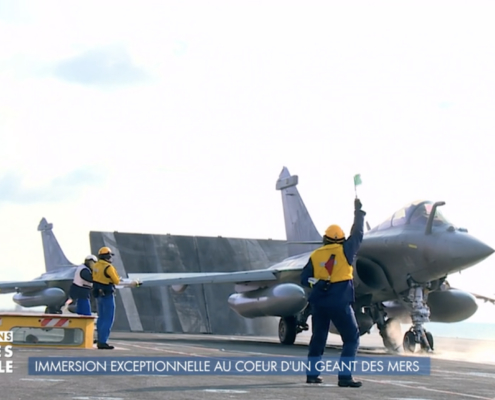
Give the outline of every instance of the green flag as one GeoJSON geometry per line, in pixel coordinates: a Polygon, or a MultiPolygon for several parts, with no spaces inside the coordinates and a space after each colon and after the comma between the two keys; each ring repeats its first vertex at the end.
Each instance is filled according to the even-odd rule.
{"type": "Polygon", "coordinates": [[[354,176],[354,185],[357,186],[362,184],[362,183],[361,179],[360,174],[358,174],[354,176]]]}

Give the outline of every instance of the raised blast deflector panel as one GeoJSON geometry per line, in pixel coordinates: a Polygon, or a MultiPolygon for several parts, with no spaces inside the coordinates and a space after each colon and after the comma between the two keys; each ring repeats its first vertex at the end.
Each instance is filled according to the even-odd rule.
{"type": "MultiPolygon", "coordinates": [[[[133,273],[232,272],[265,268],[282,260],[287,257],[287,246],[285,241],[184,236],[125,233],[114,232],[115,243],[104,242],[104,232],[90,232],[91,252],[97,252],[99,248],[105,245],[118,249],[126,274],[133,273]]],[[[136,317],[141,324],[143,331],[152,332],[268,335],[277,335],[278,318],[247,319],[242,317],[229,307],[228,298],[234,291],[235,284],[206,284],[190,285],[179,294],[171,287],[141,287],[130,290],[137,310],[137,316],[125,303],[125,299],[117,292],[114,331],[130,331],[129,321],[136,317]]]]}
{"type": "Polygon", "coordinates": [[[27,307],[25,308],[43,306],[53,307],[57,307],[61,305],[65,302],[66,298],[66,294],[62,289],[53,287],[54,288],[47,288],[39,291],[28,293],[18,293],[13,296],[13,301],[22,307],[27,307]]]}
{"type": "Polygon", "coordinates": [[[230,296],[228,300],[229,306],[240,315],[246,318],[252,318],[268,316],[280,316],[278,317],[292,316],[303,310],[307,303],[305,293],[302,287],[289,283],[288,283],[244,293],[236,293],[230,296]]]}

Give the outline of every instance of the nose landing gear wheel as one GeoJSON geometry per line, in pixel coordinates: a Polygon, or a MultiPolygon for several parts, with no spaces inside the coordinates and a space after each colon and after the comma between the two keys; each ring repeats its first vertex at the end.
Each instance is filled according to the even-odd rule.
{"type": "Polygon", "coordinates": [[[282,344],[290,345],[294,344],[297,334],[297,321],[295,317],[284,317],[280,319],[278,329],[279,339],[282,344]]]}
{"type": "MultiPolygon", "coordinates": [[[[425,332],[425,335],[428,342],[429,346],[432,352],[434,349],[434,342],[432,334],[429,332],[425,332]]],[[[427,351],[428,349],[424,345],[422,346],[423,350],[427,351]]]]}
{"type": "Polygon", "coordinates": [[[408,352],[413,353],[416,351],[416,346],[417,342],[415,333],[412,331],[407,331],[404,336],[403,345],[404,351],[408,352]]]}
{"type": "Polygon", "coordinates": [[[425,332],[425,337],[429,346],[429,348],[420,337],[420,332],[417,333],[411,330],[406,332],[404,336],[403,347],[406,352],[415,353],[418,345],[420,345],[422,351],[428,352],[429,351],[433,351],[434,347],[433,335],[429,332],[425,332]]]}

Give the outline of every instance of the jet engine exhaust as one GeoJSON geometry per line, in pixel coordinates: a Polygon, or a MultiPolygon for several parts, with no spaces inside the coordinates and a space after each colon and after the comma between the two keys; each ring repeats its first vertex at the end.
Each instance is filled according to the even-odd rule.
{"type": "Polygon", "coordinates": [[[243,293],[235,293],[230,296],[228,300],[229,307],[244,318],[252,318],[270,316],[287,317],[296,315],[303,310],[307,303],[306,295],[303,288],[295,284],[289,283],[274,286],[243,293]]]}
{"type": "Polygon", "coordinates": [[[62,289],[53,287],[51,288],[47,288],[39,291],[28,293],[18,293],[13,296],[13,301],[22,307],[27,307],[25,308],[34,307],[44,306],[51,307],[59,307],[65,302],[66,298],[66,294],[62,289]]]}

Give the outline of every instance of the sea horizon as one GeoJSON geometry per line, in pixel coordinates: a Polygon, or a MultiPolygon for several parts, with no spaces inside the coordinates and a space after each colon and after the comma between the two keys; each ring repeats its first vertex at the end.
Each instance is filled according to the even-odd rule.
{"type": "MultiPolygon", "coordinates": [[[[450,323],[426,323],[425,326],[426,330],[431,332],[436,337],[438,337],[468,339],[479,340],[490,340],[495,341],[495,323],[480,322],[462,321],[464,322],[450,323]]],[[[404,332],[411,326],[403,323],[402,328],[404,332]]]]}

